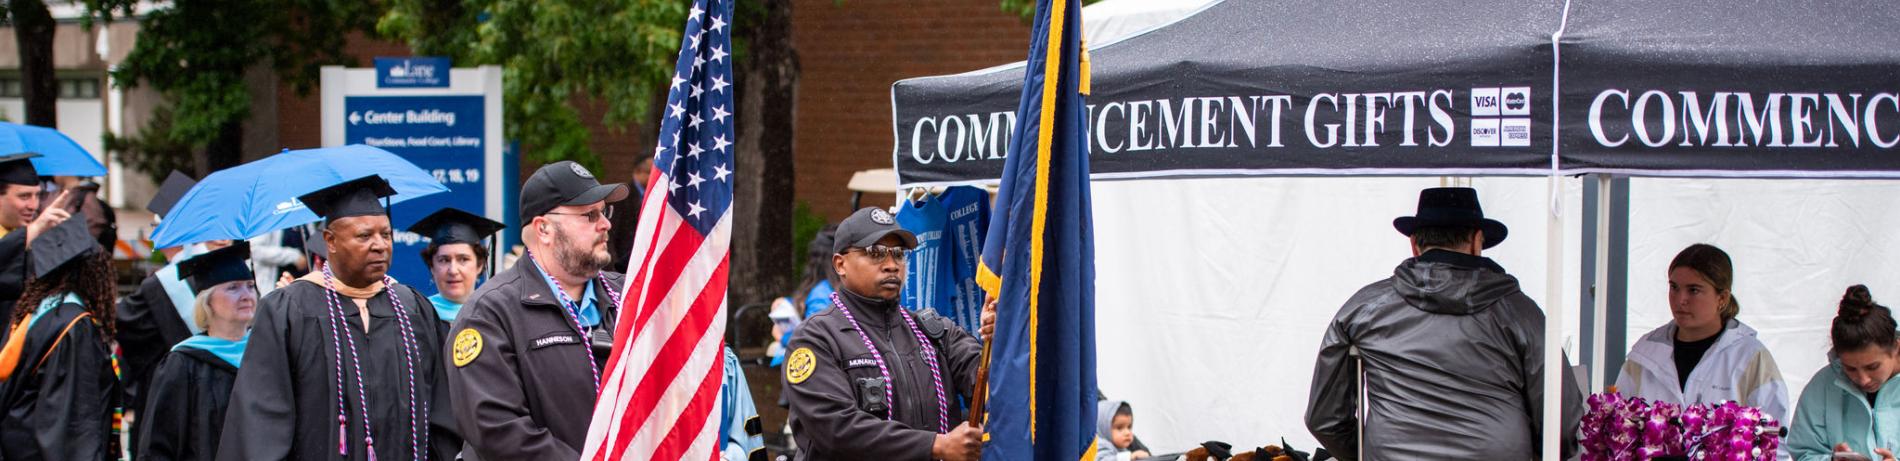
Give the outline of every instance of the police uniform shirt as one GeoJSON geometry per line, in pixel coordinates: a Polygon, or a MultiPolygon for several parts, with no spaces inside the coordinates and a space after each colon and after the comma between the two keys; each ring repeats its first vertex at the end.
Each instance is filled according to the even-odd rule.
{"type": "Polygon", "coordinates": [[[974,337],[928,309],[918,312],[916,322],[937,349],[946,400],[948,427],[939,427],[939,411],[930,369],[921,354],[923,349],[896,310],[896,302],[871,300],[840,289],[839,294],[885,359],[896,396],[887,396],[876,360],[846,316],[835,305],[806,320],[794,334],[784,370],[785,389],[801,459],[856,460],[928,460],[936,434],[948,431],[967,419],[958,402],[970,400],[981,346],[974,337]],[[895,420],[887,419],[895,408],[895,420]]]}
{"type": "MultiPolygon", "coordinates": [[[[618,312],[606,290],[591,289],[596,321],[581,322],[608,326],[591,328],[592,338],[582,338],[542,273],[529,258],[522,258],[511,268],[501,272],[475,290],[450,328],[447,377],[457,422],[468,444],[464,458],[492,460],[579,458],[595,405],[595,367],[604,367],[612,342],[612,329],[618,312]]],[[[620,287],[624,279],[619,273],[603,272],[590,288],[603,282],[620,287]]]]}

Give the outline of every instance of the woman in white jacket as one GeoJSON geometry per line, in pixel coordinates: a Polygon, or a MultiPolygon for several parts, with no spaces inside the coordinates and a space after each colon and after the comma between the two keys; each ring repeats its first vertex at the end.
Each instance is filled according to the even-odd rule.
{"type": "Polygon", "coordinates": [[[1713,245],[1695,244],[1681,251],[1670,264],[1668,279],[1672,321],[1643,336],[1632,347],[1615,385],[1622,395],[1681,404],[1709,404],[1731,401],[1759,408],[1785,425],[1789,414],[1788,390],[1774,359],[1757,336],[1756,331],[1738,320],[1739,304],[1732,293],[1733,269],[1729,255],[1713,245]]]}

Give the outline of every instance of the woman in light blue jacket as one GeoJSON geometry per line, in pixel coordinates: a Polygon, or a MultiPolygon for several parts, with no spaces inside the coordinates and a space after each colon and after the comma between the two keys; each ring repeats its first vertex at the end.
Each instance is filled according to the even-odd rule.
{"type": "Polygon", "coordinates": [[[1788,448],[1797,461],[1832,461],[1836,453],[1851,452],[1886,461],[1894,461],[1893,451],[1900,446],[1900,380],[1890,379],[1900,372],[1900,339],[1896,339],[1896,323],[1889,308],[1874,303],[1866,286],[1856,285],[1846,291],[1830,330],[1833,346],[1830,365],[1821,369],[1803,389],[1790,430],[1788,448]]]}

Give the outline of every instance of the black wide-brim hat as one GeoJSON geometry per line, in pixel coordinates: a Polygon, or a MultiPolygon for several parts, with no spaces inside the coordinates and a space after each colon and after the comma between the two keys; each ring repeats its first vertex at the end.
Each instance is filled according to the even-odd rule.
{"type": "Polygon", "coordinates": [[[1475,189],[1463,187],[1442,187],[1421,190],[1415,216],[1405,216],[1394,219],[1393,225],[1400,233],[1410,237],[1418,228],[1437,227],[1472,228],[1482,230],[1484,235],[1483,249],[1489,249],[1503,242],[1508,234],[1508,228],[1501,222],[1484,217],[1475,189]]]}

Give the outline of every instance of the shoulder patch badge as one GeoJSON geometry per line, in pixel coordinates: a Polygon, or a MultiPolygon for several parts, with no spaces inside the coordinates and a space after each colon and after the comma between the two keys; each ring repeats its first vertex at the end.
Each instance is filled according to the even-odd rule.
{"type": "Polygon", "coordinates": [[[801,347],[793,352],[787,360],[785,367],[787,379],[791,384],[799,384],[807,380],[815,370],[816,362],[814,353],[808,348],[801,347]]]}
{"type": "Polygon", "coordinates": [[[465,328],[456,335],[453,344],[453,362],[456,367],[462,367],[470,363],[480,355],[483,347],[482,335],[477,331],[471,328],[465,328]]]}

